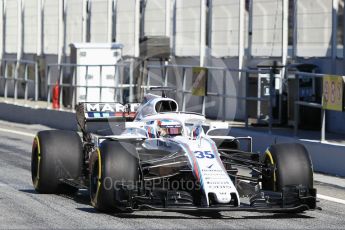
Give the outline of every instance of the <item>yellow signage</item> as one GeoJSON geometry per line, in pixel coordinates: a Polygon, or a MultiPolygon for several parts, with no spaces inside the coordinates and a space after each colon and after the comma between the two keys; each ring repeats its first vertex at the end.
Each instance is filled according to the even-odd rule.
{"type": "Polygon", "coordinates": [[[323,78],[323,92],[322,105],[323,109],[339,111],[343,111],[343,87],[344,81],[342,76],[328,75],[323,78]]]}
{"type": "Polygon", "coordinates": [[[192,71],[193,75],[192,80],[193,81],[192,88],[192,95],[197,96],[206,96],[207,92],[207,76],[208,72],[207,68],[199,67],[193,67],[192,71]]]}

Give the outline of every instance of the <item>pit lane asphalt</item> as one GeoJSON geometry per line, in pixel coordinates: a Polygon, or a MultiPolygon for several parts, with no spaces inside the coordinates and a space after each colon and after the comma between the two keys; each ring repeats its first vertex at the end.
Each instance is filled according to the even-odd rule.
{"type": "MultiPolygon", "coordinates": [[[[238,212],[223,212],[211,215],[178,213],[176,212],[142,211],[131,214],[114,215],[99,213],[90,205],[87,193],[83,191],[74,197],[58,195],[46,195],[38,194],[34,191],[31,180],[30,165],[31,146],[33,138],[30,134],[35,134],[37,130],[45,129],[45,127],[32,125],[22,125],[4,122],[0,122],[0,229],[48,229],[112,229],[116,228],[125,229],[243,229],[345,229],[345,205],[338,203],[320,199],[319,205],[324,210],[309,211],[299,215],[238,212]],[[6,132],[5,129],[14,130],[15,133],[6,132]]],[[[323,194],[345,200],[345,191],[342,187],[316,182],[315,186],[323,194]]]]}

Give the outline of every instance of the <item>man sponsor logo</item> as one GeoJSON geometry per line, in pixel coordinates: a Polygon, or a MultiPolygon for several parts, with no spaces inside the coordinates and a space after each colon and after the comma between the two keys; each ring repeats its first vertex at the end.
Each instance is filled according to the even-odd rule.
{"type": "Polygon", "coordinates": [[[87,103],[86,106],[86,112],[124,112],[125,110],[125,106],[121,105],[123,104],[115,103],[87,103]]]}
{"type": "Polygon", "coordinates": [[[119,103],[86,103],[85,106],[85,112],[103,112],[107,113],[118,112],[122,112],[135,113],[138,109],[140,107],[140,103],[129,103],[125,105],[123,105],[119,103]]]}

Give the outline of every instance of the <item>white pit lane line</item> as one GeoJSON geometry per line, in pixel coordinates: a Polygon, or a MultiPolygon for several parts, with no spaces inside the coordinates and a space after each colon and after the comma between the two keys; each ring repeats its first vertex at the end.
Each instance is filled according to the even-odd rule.
{"type": "Polygon", "coordinates": [[[338,203],[343,204],[345,205],[345,200],[340,199],[324,195],[320,194],[317,194],[317,198],[325,200],[334,202],[338,203]]]}
{"type": "MultiPolygon", "coordinates": [[[[0,132],[4,132],[9,133],[16,134],[28,137],[32,137],[32,138],[36,136],[35,134],[31,134],[31,133],[24,132],[8,129],[0,128],[0,132]]],[[[324,195],[320,194],[317,194],[317,198],[321,199],[338,203],[343,204],[345,205],[345,200],[340,199],[324,195]]],[[[4,186],[1,184],[0,182],[0,186],[4,186]]]]}
{"type": "Polygon", "coordinates": [[[17,131],[9,129],[0,128],[0,131],[3,132],[9,133],[16,134],[28,137],[32,137],[32,138],[36,136],[37,135],[25,132],[17,131]]]}

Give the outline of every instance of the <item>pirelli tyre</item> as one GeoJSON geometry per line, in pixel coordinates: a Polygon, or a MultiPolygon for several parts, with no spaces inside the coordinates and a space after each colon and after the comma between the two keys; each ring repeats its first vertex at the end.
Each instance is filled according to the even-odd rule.
{"type": "Polygon", "coordinates": [[[311,159],[308,152],[304,146],[300,144],[296,143],[286,143],[280,144],[273,145],[265,152],[264,161],[265,165],[272,169],[264,173],[263,172],[262,185],[262,189],[266,190],[281,192],[284,186],[304,186],[307,188],[313,188],[313,169],[311,159]]]}
{"type": "Polygon", "coordinates": [[[36,137],[34,138],[32,150],[31,167],[32,179],[35,190],[40,193],[54,193],[73,192],[77,190],[77,188],[73,188],[63,183],[63,179],[78,179],[81,175],[83,155],[82,154],[82,146],[81,139],[76,132],[55,130],[44,131],[38,132],[36,137]]]}
{"type": "Polygon", "coordinates": [[[90,160],[90,196],[92,205],[101,212],[132,212],[131,194],[134,192],[139,178],[139,162],[136,148],[130,143],[111,140],[107,140],[102,142],[100,146],[96,151],[92,153],[90,160]]]}

